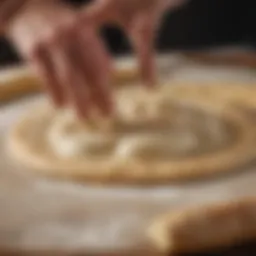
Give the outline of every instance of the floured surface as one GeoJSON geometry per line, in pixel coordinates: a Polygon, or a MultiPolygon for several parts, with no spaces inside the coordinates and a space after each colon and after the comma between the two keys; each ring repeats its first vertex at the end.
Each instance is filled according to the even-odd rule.
{"type": "MultiPolygon", "coordinates": [[[[4,151],[4,143],[1,144],[0,164],[0,246],[20,250],[26,249],[75,250],[97,251],[101,256],[101,251],[112,251],[136,249],[142,247],[145,243],[144,233],[145,229],[155,216],[174,208],[214,201],[225,200],[231,198],[256,194],[256,172],[254,167],[249,170],[242,170],[234,174],[215,179],[182,184],[175,184],[167,186],[142,188],[136,187],[96,187],[64,182],[56,182],[37,177],[33,177],[20,166],[10,162],[4,151]]],[[[21,114],[31,108],[32,104],[37,104],[38,98],[28,100],[24,100],[8,106],[3,106],[0,113],[0,132],[2,141],[6,134],[7,130],[21,114]]],[[[241,79],[256,81],[255,76],[248,76],[247,70],[241,79]]],[[[181,77],[181,68],[174,75],[181,77]]],[[[228,76],[227,80],[235,81],[228,76]]]]}
{"type": "Polygon", "coordinates": [[[221,104],[217,105],[200,102],[199,97],[197,103],[191,104],[177,99],[173,101],[168,97],[172,92],[169,85],[160,88],[152,94],[144,93],[139,96],[139,90],[134,88],[130,91],[126,88],[121,95],[117,95],[117,114],[110,123],[102,120],[100,127],[80,122],[69,112],[59,112],[45,106],[41,109],[36,107],[17,123],[10,132],[8,142],[9,155],[21,164],[32,169],[31,171],[38,174],[71,180],[90,182],[129,184],[162,184],[174,181],[189,180],[201,177],[211,176],[232,171],[252,161],[255,157],[255,135],[251,123],[238,111],[221,104]],[[128,115],[126,107],[131,108],[128,115]],[[135,100],[138,95],[138,102],[135,100]]]}

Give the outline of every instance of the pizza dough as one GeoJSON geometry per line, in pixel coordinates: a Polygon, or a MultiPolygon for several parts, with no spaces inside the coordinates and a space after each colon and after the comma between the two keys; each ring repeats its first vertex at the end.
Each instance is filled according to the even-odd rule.
{"type": "Polygon", "coordinates": [[[252,108],[256,108],[256,83],[243,84],[239,83],[225,84],[217,84],[209,82],[208,84],[195,84],[191,83],[187,84],[180,84],[172,86],[171,92],[171,96],[174,98],[180,97],[187,100],[197,101],[199,97],[202,100],[208,101],[208,100],[220,102],[222,103],[240,107],[252,108]]]}
{"type": "Polygon", "coordinates": [[[249,241],[256,238],[256,198],[255,197],[225,203],[221,203],[210,206],[204,206],[193,209],[182,210],[173,212],[159,218],[150,226],[148,235],[159,250],[167,252],[186,252],[190,253],[194,252],[205,251],[213,248],[234,246],[240,243],[249,241]]]}
{"type": "Polygon", "coordinates": [[[56,111],[46,104],[23,117],[12,130],[9,137],[10,154],[35,172],[55,177],[73,179],[80,181],[113,182],[128,183],[160,183],[195,178],[229,171],[242,166],[254,158],[254,134],[251,126],[246,118],[224,105],[218,105],[204,102],[190,103],[180,100],[173,100],[170,96],[170,86],[162,86],[157,91],[147,92],[138,88],[125,88],[116,92],[117,110],[116,116],[110,120],[104,120],[95,113],[95,118],[89,121],[79,122],[70,110],[56,111]]]}

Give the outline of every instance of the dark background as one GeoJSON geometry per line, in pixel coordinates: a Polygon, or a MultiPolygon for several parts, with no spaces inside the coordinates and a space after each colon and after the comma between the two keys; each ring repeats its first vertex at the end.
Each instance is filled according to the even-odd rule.
{"type": "MultiPolygon", "coordinates": [[[[159,50],[194,49],[201,49],[206,47],[215,46],[246,44],[254,48],[256,45],[256,1],[252,0],[191,0],[188,4],[177,10],[166,15],[165,21],[161,28],[158,38],[157,46],[159,50]]],[[[111,51],[116,54],[120,54],[129,51],[129,45],[122,32],[117,29],[111,28],[107,28],[103,30],[104,37],[111,51]]],[[[14,50],[5,39],[0,39],[0,65],[10,64],[19,60],[14,50]]],[[[80,1],[82,0],[69,0],[70,3],[78,6],[82,4],[90,2],[90,0],[80,1]]]]}

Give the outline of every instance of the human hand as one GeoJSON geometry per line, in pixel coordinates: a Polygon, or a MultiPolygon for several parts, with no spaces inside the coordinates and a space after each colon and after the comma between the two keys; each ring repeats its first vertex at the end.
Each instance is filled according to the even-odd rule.
{"type": "Polygon", "coordinates": [[[141,71],[142,78],[146,84],[146,85],[151,86],[155,85],[156,81],[156,70],[154,60],[154,44],[156,32],[162,16],[167,9],[175,8],[188,1],[186,0],[95,0],[91,6],[83,11],[84,21],[87,23],[89,19],[99,26],[109,23],[119,26],[126,31],[137,54],[141,71]]]}
{"type": "Polygon", "coordinates": [[[20,14],[19,13],[9,25],[7,33],[8,37],[12,40],[20,52],[32,65],[44,83],[46,89],[56,106],[61,107],[69,105],[73,107],[80,118],[89,118],[92,108],[96,108],[103,114],[110,114],[112,105],[111,102],[111,95],[109,86],[110,78],[110,67],[108,54],[97,35],[90,24],[80,24],[77,18],[77,13],[68,7],[55,1],[32,1],[20,14]]]}

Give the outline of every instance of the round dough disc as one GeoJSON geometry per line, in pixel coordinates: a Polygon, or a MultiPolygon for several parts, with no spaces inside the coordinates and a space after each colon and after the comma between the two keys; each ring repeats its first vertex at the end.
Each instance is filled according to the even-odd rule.
{"type": "MultiPolygon", "coordinates": [[[[49,140],[49,131],[52,130],[53,125],[60,116],[46,105],[27,114],[14,127],[10,133],[9,142],[10,155],[26,166],[34,172],[49,176],[87,182],[101,182],[101,183],[139,183],[139,184],[157,184],[185,180],[228,172],[243,166],[252,160],[255,155],[254,136],[253,128],[247,118],[240,114],[239,111],[230,108],[225,105],[211,103],[209,100],[208,103],[204,102],[199,98],[197,102],[174,100],[170,98],[171,86],[168,87],[163,86],[155,93],[146,93],[136,88],[127,88],[117,92],[117,107],[121,101],[120,113],[131,123],[125,131],[130,136],[131,133],[136,133],[132,138],[134,142],[128,145],[137,145],[135,141],[145,137],[145,131],[148,132],[148,130],[142,130],[139,122],[145,117],[145,111],[149,111],[149,105],[152,109],[150,110],[156,117],[161,119],[161,115],[166,115],[164,119],[169,118],[170,124],[175,120],[175,114],[184,112],[178,112],[180,107],[189,112],[192,109],[200,113],[202,125],[207,122],[203,120],[211,116],[218,120],[217,124],[228,124],[228,134],[234,134],[231,140],[216,148],[204,152],[204,146],[202,150],[179,155],[178,157],[169,154],[174,147],[168,147],[168,157],[158,158],[153,155],[149,158],[140,157],[141,152],[150,148],[151,152],[156,152],[155,144],[147,140],[144,149],[136,147],[137,153],[119,145],[127,140],[127,137],[123,138],[119,130],[115,135],[118,134],[115,144],[115,150],[121,147],[122,151],[113,151],[111,154],[95,157],[90,154],[84,155],[79,154],[66,157],[57,154],[49,140]],[[129,104],[129,100],[126,106],[139,106],[134,113],[133,109],[131,112],[125,110],[124,98],[132,100],[133,104],[129,104]],[[159,104],[161,111],[155,112],[152,106],[158,102],[152,99],[161,99],[161,96],[167,104],[159,104]],[[133,114],[136,113],[135,117],[140,117],[134,119],[134,116],[128,114],[133,113],[133,114]],[[169,110],[166,108],[172,105],[172,109],[169,110]],[[144,109],[140,107],[146,104],[144,109]],[[120,152],[116,155],[113,152],[120,152]]],[[[156,145],[162,150],[161,145],[167,145],[165,140],[157,141],[156,145]]],[[[191,146],[193,150],[193,140],[183,146],[190,151],[191,146]]],[[[215,136],[213,132],[203,141],[208,145],[211,136],[215,136]]],[[[183,136],[178,134],[175,138],[178,141],[172,140],[180,146],[178,138],[183,136]]],[[[109,130],[102,130],[104,136],[109,136],[109,130]]],[[[160,122],[156,122],[157,125],[151,127],[151,132],[159,127],[157,126],[160,122]]],[[[196,119],[198,117],[192,118],[193,121],[191,125],[195,123],[198,126],[196,119]]],[[[162,138],[166,133],[157,133],[162,138]]],[[[97,147],[99,146],[99,138],[97,139],[97,147]]],[[[65,137],[65,143],[69,137],[65,137]]],[[[73,146],[77,146],[72,140],[73,146]]],[[[92,132],[89,130],[81,132],[92,132]]],[[[187,118],[179,119],[184,121],[187,118]]],[[[94,147],[94,150],[99,149],[94,147]]],[[[155,136],[154,139],[159,138],[155,136]]],[[[63,142],[61,138],[60,143],[63,142]]],[[[88,140],[92,143],[91,139],[88,140]]]]}

